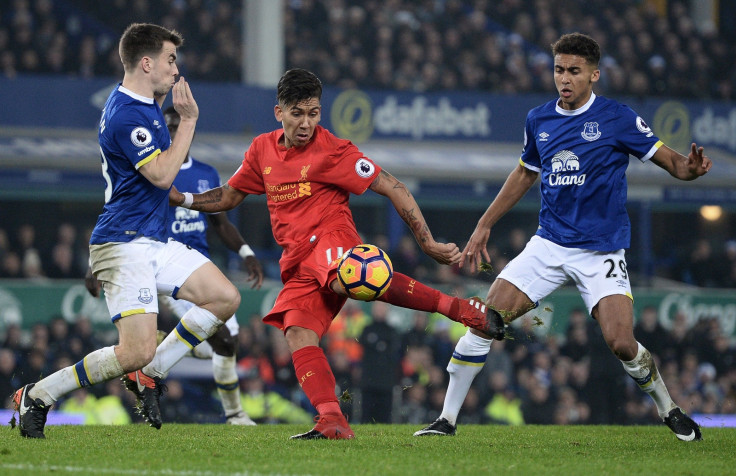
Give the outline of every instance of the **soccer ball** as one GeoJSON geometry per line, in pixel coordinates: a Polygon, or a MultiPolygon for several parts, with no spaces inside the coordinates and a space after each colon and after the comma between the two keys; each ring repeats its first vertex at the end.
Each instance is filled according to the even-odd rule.
{"type": "Polygon", "coordinates": [[[376,246],[368,244],[360,244],[352,248],[343,254],[337,268],[338,281],[352,298],[363,301],[371,301],[377,299],[389,288],[393,275],[393,270],[391,262],[387,254],[376,246]]]}

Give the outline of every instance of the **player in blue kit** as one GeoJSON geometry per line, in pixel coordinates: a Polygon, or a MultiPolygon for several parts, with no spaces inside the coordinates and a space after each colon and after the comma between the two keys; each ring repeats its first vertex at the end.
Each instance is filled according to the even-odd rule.
{"type": "MultiPolygon", "coordinates": [[[[220,238],[230,250],[237,252],[243,258],[249,274],[247,281],[253,281],[252,288],[260,288],[263,281],[263,269],[253,251],[224,213],[206,214],[170,205],[166,227],[168,236],[199,251],[205,256],[210,257],[207,233],[210,224],[220,238]]],[[[228,424],[252,426],[256,424],[242,408],[235,356],[239,325],[234,314],[214,335],[192,349],[193,357],[212,360],[213,375],[228,424]]],[[[188,155],[173,183],[178,190],[200,192],[220,186],[220,177],[215,168],[188,155]]],[[[162,424],[156,391],[140,395],[141,401],[139,407],[146,410],[144,417],[155,426],[162,424]]],[[[180,320],[194,304],[188,301],[163,295],[162,300],[180,320]]],[[[173,106],[163,112],[166,125],[173,140],[182,119],[173,106]]],[[[95,298],[99,293],[99,284],[89,270],[84,284],[95,298]]],[[[165,378],[168,374],[150,364],[141,370],[145,376],[165,378]]],[[[136,393],[137,388],[132,376],[125,376],[125,384],[136,393]]],[[[156,100],[161,104],[164,98],[160,97],[156,100]]]]}
{"type": "MultiPolygon", "coordinates": [[[[541,206],[538,229],[523,251],[504,268],[489,289],[486,305],[501,312],[507,324],[532,309],[534,303],[545,297],[570,279],[574,281],[590,313],[597,321],[607,344],[627,372],[653,400],[662,419],[681,441],[701,440],[699,426],[673,402],[649,351],[637,342],[633,334],[633,298],[623,250],[630,246],[630,224],[626,210],[627,186],[625,174],[631,154],[643,162],[650,161],[680,180],[693,180],[709,172],[713,162],[693,143],[688,157],[675,152],[660,141],[643,120],[630,107],[594,94],[593,85],[599,78],[600,49],[595,40],[581,33],[564,34],[552,47],[554,62],[554,80],[560,97],[530,111],[526,118],[524,146],[519,166],[510,174],[501,190],[479,221],[463,252],[460,267],[467,261],[472,273],[481,259],[491,261],[486,247],[492,226],[521,199],[541,175],[541,206]]],[[[468,331],[458,342],[447,368],[451,377],[442,413],[437,420],[413,435],[455,435],[458,413],[473,380],[484,364],[492,341],[490,337],[474,329],[468,331]]]]}
{"type": "MultiPolygon", "coordinates": [[[[260,263],[237,229],[230,221],[225,213],[206,214],[176,206],[170,206],[167,230],[169,237],[194,248],[209,258],[209,246],[207,240],[208,223],[226,246],[243,258],[253,288],[260,288],[263,281],[263,271],[260,263]]],[[[192,352],[195,357],[212,360],[214,380],[223,406],[227,423],[235,425],[256,425],[243,409],[241,403],[235,355],[239,325],[234,314],[218,332],[194,348],[192,352]]],[[[178,190],[199,193],[220,186],[220,177],[214,167],[199,161],[188,155],[173,184],[178,190]]],[[[184,300],[163,296],[164,300],[178,318],[182,317],[194,304],[184,300]]],[[[176,136],[180,121],[180,116],[172,106],[164,110],[165,121],[172,138],[176,136]]],[[[151,369],[149,375],[157,375],[157,369],[151,369]]],[[[144,368],[144,374],[150,369],[144,368]]]]}
{"type": "Polygon", "coordinates": [[[74,390],[131,373],[140,393],[153,392],[157,399],[160,391],[155,378],[146,377],[139,370],[157,356],[157,335],[158,293],[190,301],[196,304],[182,318],[175,330],[160,344],[159,349],[167,349],[157,366],[166,372],[192,348],[215,333],[234,313],[240,302],[239,292],[211,261],[200,252],[166,237],[169,190],[188,154],[199,113],[198,107],[187,82],[181,76],[177,82],[177,48],[184,41],[179,33],[157,25],[135,23],[126,28],[119,42],[119,54],[124,67],[124,80],[111,93],[103,110],[98,132],[105,189],[105,204],[90,239],[90,263],[93,274],[102,284],[108,308],[119,335],[119,344],[94,351],[79,361],[17,391],[13,397],[14,407],[19,413],[20,434],[25,437],[44,438],[44,429],[49,409],[60,397],[74,390]],[[174,107],[182,116],[177,135],[172,141],[156,98],[165,97],[171,89],[174,107]]]}

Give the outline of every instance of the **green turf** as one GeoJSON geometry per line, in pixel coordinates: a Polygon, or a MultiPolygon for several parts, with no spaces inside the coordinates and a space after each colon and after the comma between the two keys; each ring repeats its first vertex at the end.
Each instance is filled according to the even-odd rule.
{"type": "Polygon", "coordinates": [[[222,425],[188,425],[166,424],[158,431],[142,424],[123,426],[51,426],[46,429],[47,440],[26,440],[9,427],[0,428],[0,474],[54,474],[207,475],[419,475],[423,476],[505,474],[624,475],[717,475],[736,474],[736,429],[716,428],[704,430],[704,442],[681,442],[664,426],[526,426],[518,427],[464,425],[455,437],[412,437],[420,425],[353,425],[357,438],[351,441],[289,441],[289,435],[307,430],[303,425],[263,425],[256,427],[237,427],[222,425]]]}

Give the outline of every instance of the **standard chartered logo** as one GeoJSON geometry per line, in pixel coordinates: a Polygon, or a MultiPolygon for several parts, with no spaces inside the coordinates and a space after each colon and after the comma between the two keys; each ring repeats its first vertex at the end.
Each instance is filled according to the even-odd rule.
{"type": "Polygon", "coordinates": [[[675,150],[685,150],[689,149],[691,139],[690,122],[690,115],[687,109],[681,102],[669,101],[662,104],[657,110],[654,116],[653,129],[659,138],[667,145],[675,150]]]}
{"type": "Polygon", "coordinates": [[[362,91],[356,90],[348,90],[339,94],[333,103],[331,111],[331,121],[337,135],[357,143],[363,142],[371,137],[373,130],[372,103],[368,95],[362,91]]]}

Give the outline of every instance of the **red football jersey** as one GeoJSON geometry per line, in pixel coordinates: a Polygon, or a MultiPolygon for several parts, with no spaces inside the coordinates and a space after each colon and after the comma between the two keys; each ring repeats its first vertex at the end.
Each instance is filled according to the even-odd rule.
{"type": "Polygon", "coordinates": [[[280,263],[282,271],[291,268],[323,233],[339,229],[356,230],[349,206],[349,193],[362,194],[376,178],[382,168],[363,155],[357,147],[349,141],[337,137],[321,126],[317,126],[312,139],[306,146],[286,149],[279,141],[283,135],[282,129],[257,136],[245,154],[243,163],[227,183],[232,187],[249,194],[266,194],[273,234],[278,244],[284,249],[280,263]]]}

